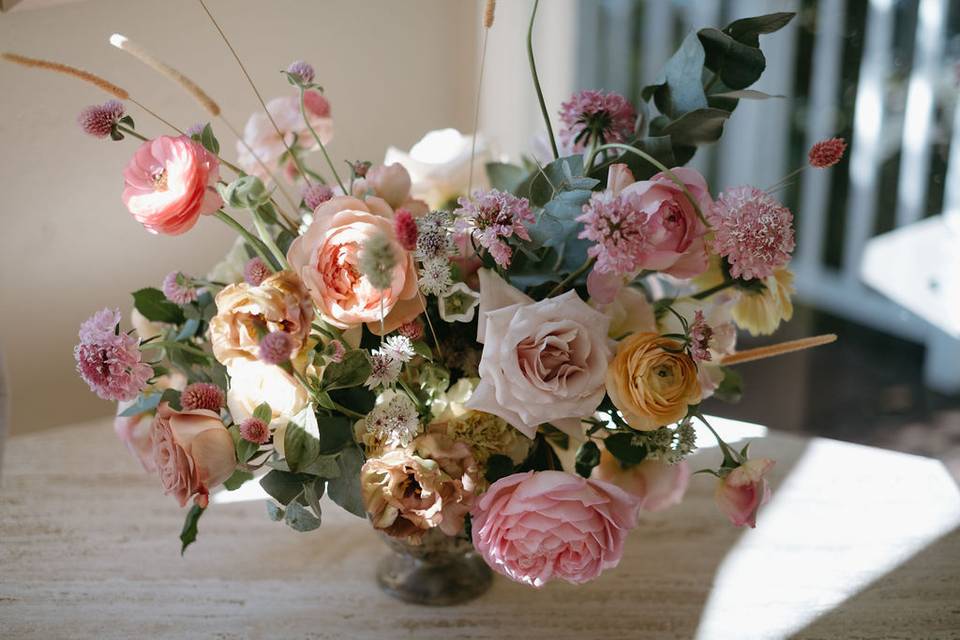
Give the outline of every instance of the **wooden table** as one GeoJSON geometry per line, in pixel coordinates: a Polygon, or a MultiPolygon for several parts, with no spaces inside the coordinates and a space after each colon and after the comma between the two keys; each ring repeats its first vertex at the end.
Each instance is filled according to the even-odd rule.
{"type": "MultiPolygon", "coordinates": [[[[491,591],[471,604],[443,609],[424,608],[395,602],[377,589],[372,575],[385,548],[365,523],[329,505],[321,530],[301,535],[266,519],[262,501],[217,504],[202,518],[199,542],[180,558],[178,535],[183,515],[171,498],[161,495],[156,478],[143,474],[114,437],[108,421],[99,421],[15,437],[8,443],[0,501],[0,638],[445,638],[711,638],[959,638],[960,629],[960,492],[938,461],[823,439],[810,440],[773,433],[752,445],[753,454],[777,457],[773,501],[761,511],[758,529],[745,531],[728,527],[712,504],[713,479],[696,475],[684,504],[668,512],[648,516],[630,537],[622,564],[585,588],[553,583],[538,592],[498,577],[491,591]]],[[[723,426],[728,435],[748,427],[734,422],[723,426]]],[[[716,448],[698,453],[716,459],[716,448]]]]}

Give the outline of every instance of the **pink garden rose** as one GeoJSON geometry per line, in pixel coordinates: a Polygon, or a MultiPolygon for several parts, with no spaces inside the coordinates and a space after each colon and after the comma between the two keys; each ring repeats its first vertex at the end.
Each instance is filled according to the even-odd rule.
{"type": "Polygon", "coordinates": [[[235,450],[232,437],[217,415],[210,410],[175,411],[164,403],[159,406],[151,427],[152,454],[154,467],[158,470],[165,493],[174,496],[182,508],[193,495],[197,504],[204,507],[208,504],[210,489],[221,484],[231,476],[236,466],[235,450]]]}
{"type": "Polygon", "coordinates": [[[393,211],[383,199],[371,196],[364,201],[348,196],[339,196],[322,204],[314,211],[314,220],[308,229],[291,244],[287,257],[292,269],[299,274],[324,320],[342,329],[353,328],[366,322],[371,331],[379,334],[381,310],[384,315],[384,329],[388,333],[417,317],[423,310],[419,294],[417,273],[413,255],[403,249],[396,238],[393,222],[393,211]],[[390,289],[377,290],[359,270],[359,255],[364,242],[380,233],[389,239],[398,261],[393,270],[390,289]]]}
{"type": "Polygon", "coordinates": [[[637,525],[638,507],[637,500],[614,485],[558,471],[530,472],[506,476],[492,484],[472,511],[472,537],[474,546],[494,570],[518,582],[539,588],[555,577],[574,584],[581,584],[594,579],[604,570],[615,567],[619,563],[628,531],[637,525]]]}
{"type": "Polygon", "coordinates": [[[690,480],[691,474],[688,463],[684,461],[674,464],[652,459],[647,459],[636,465],[625,467],[605,449],[601,454],[600,464],[594,468],[592,477],[615,485],[639,499],[641,509],[652,512],[664,510],[681,502],[690,480]]]}
{"type": "Polygon", "coordinates": [[[215,187],[219,179],[219,161],[198,143],[185,136],[176,137],[160,136],[141,144],[123,173],[126,185],[122,195],[123,202],[136,220],[152,233],[179,235],[191,229],[199,216],[214,213],[223,205],[215,187]]]}
{"type": "Polygon", "coordinates": [[[770,499],[771,492],[765,477],[776,462],[766,458],[750,459],[718,481],[715,493],[715,501],[719,508],[730,520],[733,525],[739,527],[748,526],[755,529],[757,510],[770,499]]]}
{"type": "MultiPolygon", "coordinates": [[[[411,180],[410,175],[405,167],[398,163],[386,165],[376,165],[368,169],[366,175],[353,181],[352,188],[352,195],[362,200],[372,196],[383,200],[395,210],[406,209],[414,218],[418,218],[429,213],[430,209],[426,202],[411,197],[411,180]]],[[[342,193],[339,187],[336,191],[338,195],[342,193]]]]}
{"type": "Polygon", "coordinates": [[[583,302],[573,290],[556,297],[535,302],[491,271],[480,270],[481,298],[477,340],[484,343],[479,370],[481,381],[465,407],[500,416],[530,438],[534,437],[538,425],[548,422],[579,438],[580,419],[593,413],[604,396],[604,382],[609,356],[607,341],[609,318],[583,302]]]}

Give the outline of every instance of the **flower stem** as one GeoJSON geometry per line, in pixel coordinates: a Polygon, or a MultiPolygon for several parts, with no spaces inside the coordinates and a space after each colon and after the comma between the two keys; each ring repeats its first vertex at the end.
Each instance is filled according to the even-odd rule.
{"type": "Polygon", "coordinates": [[[735,284],[735,280],[726,280],[726,281],[692,295],[691,297],[697,300],[701,300],[706,298],[735,284]]]}
{"type": "Polygon", "coordinates": [[[547,294],[546,298],[550,298],[562,292],[581,275],[591,268],[596,261],[596,258],[592,257],[586,260],[581,266],[567,276],[564,280],[559,283],[547,294]]]}
{"type": "Polygon", "coordinates": [[[132,129],[120,124],[117,124],[116,127],[119,131],[130,135],[144,142],[149,141],[146,137],[132,129]]]}
{"type": "Polygon", "coordinates": [[[282,268],[288,268],[286,257],[279,248],[271,235],[263,218],[261,213],[257,210],[253,208],[252,215],[254,225],[262,241],[266,245],[282,268]]]}
{"type": "Polygon", "coordinates": [[[532,40],[534,23],[539,3],[539,0],[534,0],[534,5],[529,24],[527,36],[527,49],[529,64],[535,89],[537,94],[540,108],[546,127],[553,155],[555,159],[559,159],[560,155],[557,146],[545,102],[536,67],[533,50],[532,40]]]}
{"type": "Polygon", "coordinates": [[[306,126],[311,133],[318,145],[333,175],[344,194],[348,195],[343,183],[324,145],[313,127],[310,123],[306,111],[304,98],[305,94],[304,90],[301,86],[299,104],[302,117],[306,126]]]}
{"type": "Polygon", "coordinates": [[[737,467],[741,462],[740,458],[736,453],[719,435],[707,421],[702,414],[697,413],[696,416],[710,431],[716,439],[724,457],[724,464],[721,466],[737,467]],[[733,464],[727,464],[729,462],[733,464]]]}
{"type": "Polygon", "coordinates": [[[251,234],[246,228],[224,211],[221,209],[216,212],[215,216],[230,227],[244,238],[245,240],[262,259],[275,270],[279,270],[280,266],[275,259],[270,255],[269,251],[262,241],[251,234]]]}

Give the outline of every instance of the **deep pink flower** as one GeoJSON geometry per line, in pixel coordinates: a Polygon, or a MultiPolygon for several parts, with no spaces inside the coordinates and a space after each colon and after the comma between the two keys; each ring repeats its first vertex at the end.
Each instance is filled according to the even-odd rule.
{"type": "Polygon", "coordinates": [[[334,196],[333,191],[329,186],[317,183],[313,183],[303,188],[302,197],[304,203],[311,211],[315,209],[321,204],[329,200],[334,196]]]}
{"type": "Polygon", "coordinates": [[[617,93],[591,90],[585,90],[574,94],[570,99],[561,105],[560,116],[562,124],[559,134],[561,145],[581,153],[592,141],[602,144],[612,142],[624,142],[630,139],[634,132],[636,124],[636,111],[630,102],[623,96],[617,93]]]}
{"type": "Polygon", "coordinates": [[[401,208],[396,211],[394,217],[394,225],[397,238],[402,247],[408,251],[414,251],[417,246],[418,228],[415,220],[410,212],[406,209],[401,208]]]}
{"type": "Polygon", "coordinates": [[[526,198],[518,198],[508,193],[493,189],[485,192],[476,191],[472,198],[462,197],[458,199],[459,208],[454,212],[459,230],[469,230],[480,245],[487,249],[498,265],[508,267],[512,257],[512,250],[505,240],[515,236],[528,242],[530,238],[526,225],[535,223],[535,217],[526,198]]]}
{"type": "Polygon", "coordinates": [[[710,361],[712,357],[710,350],[710,342],[713,336],[713,329],[707,324],[702,310],[696,310],[693,323],[689,327],[689,335],[691,342],[691,355],[695,361],[710,361]]]}
{"type": "Polygon", "coordinates": [[[243,439],[256,444],[264,444],[269,440],[270,436],[269,426],[264,422],[254,417],[248,417],[240,423],[239,428],[240,435],[243,439]]]}
{"type": "Polygon", "coordinates": [[[223,390],[215,384],[202,382],[196,382],[185,387],[181,394],[181,405],[184,410],[190,410],[205,409],[218,413],[224,405],[225,397],[223,390]]]}
{"type": "Polygon", "coordinates": [[[846,149],[847,145],[844,139],[835,137],[818,142],[811,147],[808,156],[809,163],[812,167],[819,168],[825,168],[830,167],[838,163],[841,159],[846,149]]]}
{"type": "Polygon", "coordinates": [[[284,363],[288,361],[295,345],[292,337],[284,331],[275,331],[266,335],[261,339],[259,347],[259,356],[260,360],[266,363],[275,365],[284,363]]]}
{"type": "Polygon", "coordinates": [[[124,106],[120,101],[110,100],[101,105],[91,105],[82,110],[78,117],[78,123],[86,134],[99,138],[104,138],[110,135],[114,127],[125,114],[124,106]]]}
{"type": "Polygon", "coordinates": [[[416,341],[423,337],[424,330],[423,324],[417,320],[413,320],[398,327],[397,332],[415,342],[416,341]]]}
{"type": "Polygon", "coordinates": [[[472,511],[472,537],[475,548],[493,569],[514,580],[538,588],[558,577],[575,585],[594,580],[604,570],[614,567],[620,562],[627,533],[637,525],[639,501],[615,485],[558,471],[530,472],[506,476],[492,484],[472,511]]]}
{"type": "Polygon", "coordinates": [[[789,262],[795,243],[791,212],[767,193],[751,186],[742,186],[730,189],[721,194],[709,211],[708,220],[714,230],[713,251],[726,258],[730,265],[730,272],[733,277],[747,280],[767,278],[789,262]]]}
{"type": "Polygon", "coordinates": [[[142,361],[137,339],[118,330],[120,319],[119,310],[103,309],[82,324],[79,332],[80,340],[74,351],[78,372],[91,388],[101,399],[119,401],[132,400],[145,388],[153,373],[152,367],[142,361]]]}
{"type": "Polygon", "coordinates": [[[162,290],[167,299],[177,304],[184,305],[196,300],[198,296],[197,288],[190,284],[191,278],[178,271],[172,271],[164,279],[162,285],[162,290]]]}
{"type": "Polygon", "coordinates": [[[273,273],[269,266],[259,257],[253,257],[245,264],[243,272],[245,282],[253,286],[258,286],[268,277],[273,273]]]}

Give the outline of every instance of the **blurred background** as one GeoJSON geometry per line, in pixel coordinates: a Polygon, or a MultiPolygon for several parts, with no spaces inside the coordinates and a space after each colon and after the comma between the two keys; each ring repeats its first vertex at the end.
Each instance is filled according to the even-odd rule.
{"type": "MultiPolygon", "coordinates": [[[[552,0],[542,3],[534,37],[541,80],[551,112],[576,88],[603,88],[636,99],[687,32],[705,26],[722,27],[736,18],[783,10],[799,13],[784,30],[761,39],[768,67],[756,88],[782,98],[740,102],[719,144],[701,150],[692,162],[716,191],[747,182],[764,188],[804,162],[810,144],[835,134],[852,145],[841,164],[829,171],[807,171],[778,195],[796,214],[798,311],[776,340],[834,331],[840,342],[813,352],[742,366],[746,393],[741,405],[710,404],[709,411],[775,427],[938,456],[960,473],[960,253],[955,249],[960,233],[960,2],[950,0],[552,0]]],[[[79,109],[105,99],[94,88],[62,77],[0,64],[0,215],[4,224],[0,240],[0,334],[12,395],[12,431],[21,432],[108,414],[113,408],[93,397],[73,371],[72,349],[79,323],[103,305],[130,310],[130,290],[156,285],[172,268],[203,274],[227,249],[232,235],[209,219],[182,238],[148,236],[129,216],[120,202],[121,171],[133,149],[132,142],[110,143],[84,136],[74,122],[79,109]]],[[[406,149],[432,128],[472,129],[479,57],[481,0],[294,1],[212,0],[208,2],[266,99],[291,91],[277,71],[296,58],[312,62],[334,110],[334,159],[379,161],[388,145],[406,149]]],[[[194,79],[219,101],[230,121],[240,128],[258,102],[196,1],[171,0],[160,5],[138,0],[0,0],[1,49],[68,62],[100,73],[184,128],[205,117],[181,91],[106,43],[113,31],[128,35],[194,79]]],[[[527,68],[524,42],[531,1],[501,0],[489,39],[479,125],[494,152],[516,158],[542,126],[527,68]]],[[[149,134],[161,133],[155,122],[133,110],[139,128],[149,134]]],[[[217,132],[225,149],[235,145],[227,132],[217,132]]],[[[773,341],[742,338],[745,346],[773,341]]]]}

